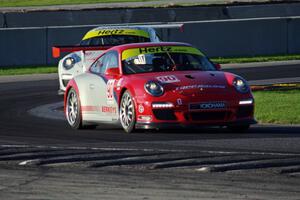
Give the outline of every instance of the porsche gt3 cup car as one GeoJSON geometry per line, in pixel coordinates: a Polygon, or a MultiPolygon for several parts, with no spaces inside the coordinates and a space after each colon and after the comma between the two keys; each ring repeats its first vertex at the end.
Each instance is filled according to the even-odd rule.
{"type": "Polygon", "coordinates": [[[95,125],[103,123],[110,123],[121,124],[124,130],[128,133],[140,128],[158,128],[182,126],[207,125],[227,126],[232,129],[241,131],[248,129],[250,124],[256,123],[253,116],[254,100],[250,89],[247,83],[243,78],[231,73],[223,72],[202,53],[197,49],[188,44],[182,43],[143,43],[129,44],[113,47],[105,51],[90,67],[86,72],[73,78],[68,84],[64,98],[65,115],[70,126],[76,129],[84,128],[89,125],[95,125]]]}
{"type": "Polygon", "coordinates": [[[153,28],[149,27],[125,26],[111,26],[107,27],[101,27],[95,28],[87,32],[78,46],[53,47],[53,57],[59,57],[61,52],[74,52],[67,55],[61,59],[58,65],[59,83],[60,87],[59,90],[59,94],[63,94],[65,90],[66,86],[70,79],[86,70],[85,66],[89,66],[103,51],[113,46],[130,43],[149,42],[159,42],[160,40],[153,28]],[[82,59],[85,58],[84,65],[82,59]]]}

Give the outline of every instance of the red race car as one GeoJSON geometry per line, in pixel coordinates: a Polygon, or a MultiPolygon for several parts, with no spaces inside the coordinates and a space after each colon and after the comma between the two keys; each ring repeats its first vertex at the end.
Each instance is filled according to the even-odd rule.
{"type": "Polygon", "coordinates": [[[256,123],[254,119],[254,100],[250,88],[247,83],[242,77],[229,73],[220,71],[220,66],[214,64],[202,53],[197,49],[186,43],[163,42],[165,43],[142,43],[128,44],[112,47],[101,54],[85,73],[75,76],[69,83],[66,90],[64,100],[66,118],[71,127],[76,129],[92,127],[104,123],[121,124],[124,130],[128,133],[141,128],[168,128],[180,126],[199,126],[203,125],[226,126],[235,131],[246,131],[250,125],[256,123]]]}

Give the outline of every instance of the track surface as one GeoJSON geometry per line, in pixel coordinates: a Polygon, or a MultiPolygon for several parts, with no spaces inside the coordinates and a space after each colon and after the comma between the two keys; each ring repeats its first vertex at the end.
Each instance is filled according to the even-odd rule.
{"type": "MultiPolygon", "coordinates": [[[[300,147],[298,142],[300,127],[259,126],[253,127],[248,134],[233,134],[221,129],[179,130],[164,132],[166,131],[154,132],[146,132],[139,134],[124,134],[121,129],[107,126],[101,127],[96,130],[77,131],[70,129],[65,121],[44,119],[30,116],[27,111],[40,105],[61,101],[62,97],[56,95],[57,88],[57,80],[50,81],[27,82],[19,83],[2,83],[0,89],[1,94],[0,101],[1,105],[0,110],[1,113],[0,118],[1,143],[14,144],[22,143],[29,144],[52,145],[71,145],[75,146],[90,145],[98,147],[100,143],[110,145],[115,142],[119,143],[126,142],[141,142],[156,141],[160,142],[167,141],[198,141],[197,150],[202,143],[207,147],[215,148],[215,142],[224,139],[234,139],[231,141],[222,142],[218,146],[226,149],[265,150],[292,152],[300,152],[300,147]],[[261,138],[269,138],[262,142],[261,138]],[[247,141],[247,145],[240,142],[247,141]],[[217,140],[213,142],[208,142],[212,140],[217,140]],[[204,139],[210,140],[204,142],[204,139]],[[283,140],[284,138],[285,142],[279,142],[283,140]],[[255,146],[250,143],[255,143],[255,146]]],[[[138,145],[138,143],[129,146],[138,145]]]]}
{"type": "Polygon", "coordinates": [[[299,77],[300,75],[300,65],[299,63],[297,64],[289,64],[273,66],[257,67],[251,67],[239,68],[233,69],[235,68],[227,69],[223,70],[228,71],[239,75],[243,77],[248,80],[256,80],[273,79],[284,78],[299,77]]]}
{"type": "MultiPolygon", "coordinates": [[[[0,127],[1,137],[0,143],[5,144],[25,144],[48,145],[77,146],[93,146],[97,147],[112,146],[118,146],[126,147],[130,141],[130,147],[154,148],[157,144],[161,149],[163,143],[165,148],[178,148],[178,144],[182,145],[183,149],[188,148],[205,149],[240,150],[272,151],[295,152],[300,152],[299,137],[300,127],[268,126],[255,126],[251,128],[248,134],[233,134],[224,129],[220,129],[204,128],[196,130],[177,130],[154,132],[156,131],[146,131],[139,134],[124,134],[120,128],[105,126],[101,126],[96,130],[88,130],[78,131],[70,129],[65,121],[45,119],[32,116],[28,114],[28,110],[41,105],[62,101],[62,97],[56,95],[58,84],[57,80],[50,80],[46,81],[41,81],[6,83],[0,83],[0,96],[0,127]],[[169,141],[177,141],[175,146],[166,147],[169,141]],[[195,145],[190,145],[191,141],[195,145]]],[[[271,67],[248,68],[238,69],[229,69],[226,71],[232,71],[242,75],[246,75],[247,80],[265,79],[282,77],[292,77],[299,73],[300,68],[296,65],[288,65],[283,67],[279,66],[271,70],[271,67]],[[270,70],[272,73],[265,73],[270,70]]]]}
{"type": "MultiPolygon", "coordinates": [[[[0,198],[13,199],[34,199],[72,199],[57,191],[62,187],[75,196],[80,190],[81,198],[92,199],[104,194],[103,198],[117,199],[121,196],[128,195],[123,199],[182,199],[186,198],[227,199],[240,198],[251,199],[297,199],[300,194],[299,188],[300,180],[300,127],[256,125],[246,134],[237,134],[231,133],[224,129],[212,128],[203,128],[195,130],[144,131],[138,134],[126,134],[119,128],[102,126],[94,130],[77,131],[70,129],[65,121],[45,119],[32,116],[27,111],[37,106],[61,101],[62,97],[56,95],[58,84],[56,79],[46,81],[32,81],[0,84],[0,183],[0,198]],[[225,172],[229,174],[208,173],[206,172],[225,172]],[[88,190],[81,190],[88,185],[88,190]],[[139,185],[142,181],[145,185],[139,185]],[[220,193],[216,194],[217,189],[220,193]]],[[[276,77],[270,74],[260,78],[276,77]]],[[[284,77],[293,77],[291,74],[284,77]]]]}

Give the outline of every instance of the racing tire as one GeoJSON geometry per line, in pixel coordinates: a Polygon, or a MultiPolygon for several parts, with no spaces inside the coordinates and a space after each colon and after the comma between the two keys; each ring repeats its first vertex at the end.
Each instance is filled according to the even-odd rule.
{"type": "Polygon", "coordinates": [[[242,133],[247,131],[250,127],[250,125],[236,125],[234,126],[228,126],[227,128],[231,131],[235,133],[242,133]]]}
{"type": "Polygon", "coordinates": [[[126,133],[131,133],[135,131],[136,118],[135,111],[135,106],[131,95],[129,91],[125,91],[123,95],[122,96],[120,106],[120,113],[119,111],[120,117],[120,121],[123,128],[126,133]]]}
{"type": "Polygon", "coordinates": [[[83,128],[82,121],[81,112],[81,108],[79,98],[77,93],[72,87],[68,92],[66,105],[65,114],[68,122],[70,126],[74,129],[81,129],[83,128]]]}

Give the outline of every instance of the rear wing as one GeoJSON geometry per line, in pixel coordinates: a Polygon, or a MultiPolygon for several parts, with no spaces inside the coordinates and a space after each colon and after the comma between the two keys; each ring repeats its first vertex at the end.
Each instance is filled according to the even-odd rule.
{"type": "Polygon", "coordinates": [[[81,51],[85,52],[86,51],[91,51],[106,50],[112,47],[113,46],[55,46],[53,47],[52,48],[52,56],[55,58],[59,58],[61,55],[61,53],[68,52],[68,53],[72,52],[81,51]]]}
{"type": "MultiPolygon", "coordinates": [[[[145,24],[134,23],[130,24],[115,24],[96,26],[98,25],[90,25],[87,27],[129,27],[127,28],[134,27],[145,27],[157,29],[179,29],[181,33],[182,32],[184,31],[184,24],[182,23],[157,23],[145,24]]],[[[68,52],[68,53],[72,52],[81,51],[84,53],[87,51],[91,51],[106,50],[112,47],[113,46],[55,46],[53,47],[52,48],[52,56],[55,58],[59,58],[61,55],[61,53],[68,52]]],[[[81,26],[73,26],[76,27],[83,27],[81,26]]]]}
{"type": "Polygon", "coordinates": [[[141,25],[137,25],[140,27],[147,27],[157,29],[178,29],[181,31],[179,32],[184,32],[184,24],[182,23],[157,23],[157,24],[141,25]]]}

